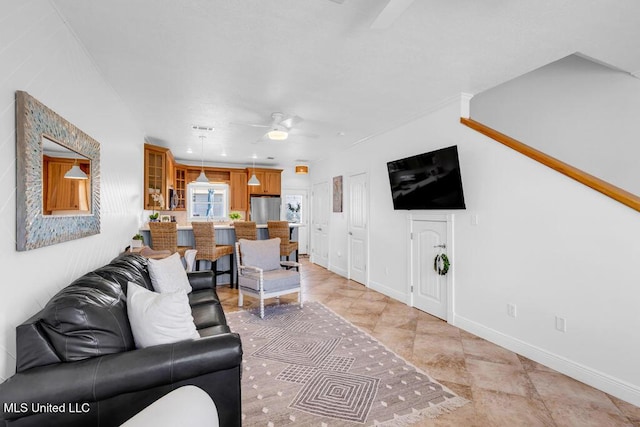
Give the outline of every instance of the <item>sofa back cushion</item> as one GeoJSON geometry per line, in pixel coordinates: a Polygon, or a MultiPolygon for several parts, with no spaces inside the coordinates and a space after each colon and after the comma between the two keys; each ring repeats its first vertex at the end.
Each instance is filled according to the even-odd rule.
{"type": "Polygon", "coordinates": [[[127,290],[127,284],[129,281],[137,283],[149,290],[153,290],[152,284],[148,269],[148,260],[140,255],[125,253],[117,257],[108,264],[93,271],[105,279],[117,282],[126,294],[127,290]]]}
{"type": "Polygon", "coordinates": [[[135,346],[126,311],[126,298],[122,289],[118,283],[104,278],[92,271],[81,277],[55,295],[39,314],[39,323],[42,331],[62,361],[75,361],[98,356],[132,350],[135,346]]]}

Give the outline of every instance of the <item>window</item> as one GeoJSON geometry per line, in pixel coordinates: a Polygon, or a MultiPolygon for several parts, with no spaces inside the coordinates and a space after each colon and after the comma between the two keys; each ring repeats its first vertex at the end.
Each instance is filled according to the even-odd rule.
{"type": "Polygon", "coordinates": [[[227,219],[229,206],[229,187],[225,184],[210,184],[192,183],[188,185],[188,212],[190,221],[202,219],[221,220],[227,219]]]}

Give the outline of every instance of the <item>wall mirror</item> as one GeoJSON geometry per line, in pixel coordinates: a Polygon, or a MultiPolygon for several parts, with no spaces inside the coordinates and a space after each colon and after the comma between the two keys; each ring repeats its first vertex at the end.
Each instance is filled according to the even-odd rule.
{"type": "Polygon", "coordinates": [[[42,171],[43,189],[42,193],[43,199],[42,206],[44,215],[52,215],[56,216],[67,215],[91,215],[91,161],[86,156],[72,151],[43,134],[42,138],[43,154],[43,167],[42,171]]]}
{"type": "Polygon", "coordinates": [[[16,151],[17,161],[16,190],[17,212],[16,247],[20,252],[100,233],[100,157],[99,143],[27,93],[19,90],[16,94],[16,151]]]}

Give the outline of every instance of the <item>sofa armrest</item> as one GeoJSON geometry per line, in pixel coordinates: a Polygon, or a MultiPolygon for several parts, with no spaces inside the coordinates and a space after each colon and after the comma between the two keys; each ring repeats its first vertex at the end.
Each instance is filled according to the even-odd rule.
{"type": "Polygon", "coordinates": [[[230,369],[241,365],[242,349],[239,334],[227,333],[209,337],[156,346],[120,353],[107,355],[75,362],[59,363],[33,368],[16,374],[0,385],[0,403],[3,407],[2,419],[11,419],[26,416],[29,412],[4,413],[5,403],[17,402],[19,412],[21,403],[27,404],[30,412],[32,403],[66,404],[70,403],[99,401],[117,395],[174,383],[208,373],[230,369]]]}
{"type": "Polygon", "coordinates": [[[204,271],[188,272],[187,276],[190,283],[193,291],[196,291],[206,289],[215,289],[213,271],[209,270],[204,271]]]}

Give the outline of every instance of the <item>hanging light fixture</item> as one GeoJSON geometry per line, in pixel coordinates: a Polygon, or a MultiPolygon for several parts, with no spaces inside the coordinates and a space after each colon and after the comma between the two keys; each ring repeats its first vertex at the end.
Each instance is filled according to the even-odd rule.
{"type": "Polygon", "coordinates": [[[258,186],[260,185],[260,181],[257,178],[255,174],[255,155],[253,158],[253,173],[247,184],[249,186],[258,186]]]}
{"type": "Polygon", "coordinates": [[[281,126],[277,126],[271,130],[267,133],[267,135],[270,140],[274,140],[279,141],[286,140],[288,137],[288,132],[280,127],[281,126]]]}
{"type": "Polygon", "coordinates": [[[306,165],[296,165],[295,168],[295,173],[298,174],[308,174],[309,170],[308,166],[306,165]]]}
{"type": "Polygon", "coordinates": [[[271,130],[267,132],[267,137],[271,140],[280,141],[288,139],[288,127],[282,125],[283,120],[284,118],[284,114],[275,112],[277,113],[272,113],[273,122],[271,126],[271,130]]]}
{"type": "Polygon", "coordinates": [[[201,173],[194,182],[201,183],[209,183],[209,180],[206,175],[204,171],[204,141],[205,135],[200,135],[202,149],[201,150],[201,173]]]}
{"type": "Polygon", "coordinates": [[[85,172],[82,171],[79,166],[77,160],[75,160],[73,166],[65,173],[64,178],[69,179],[85,180],[89,178],[88,177],[85,172]]]}

